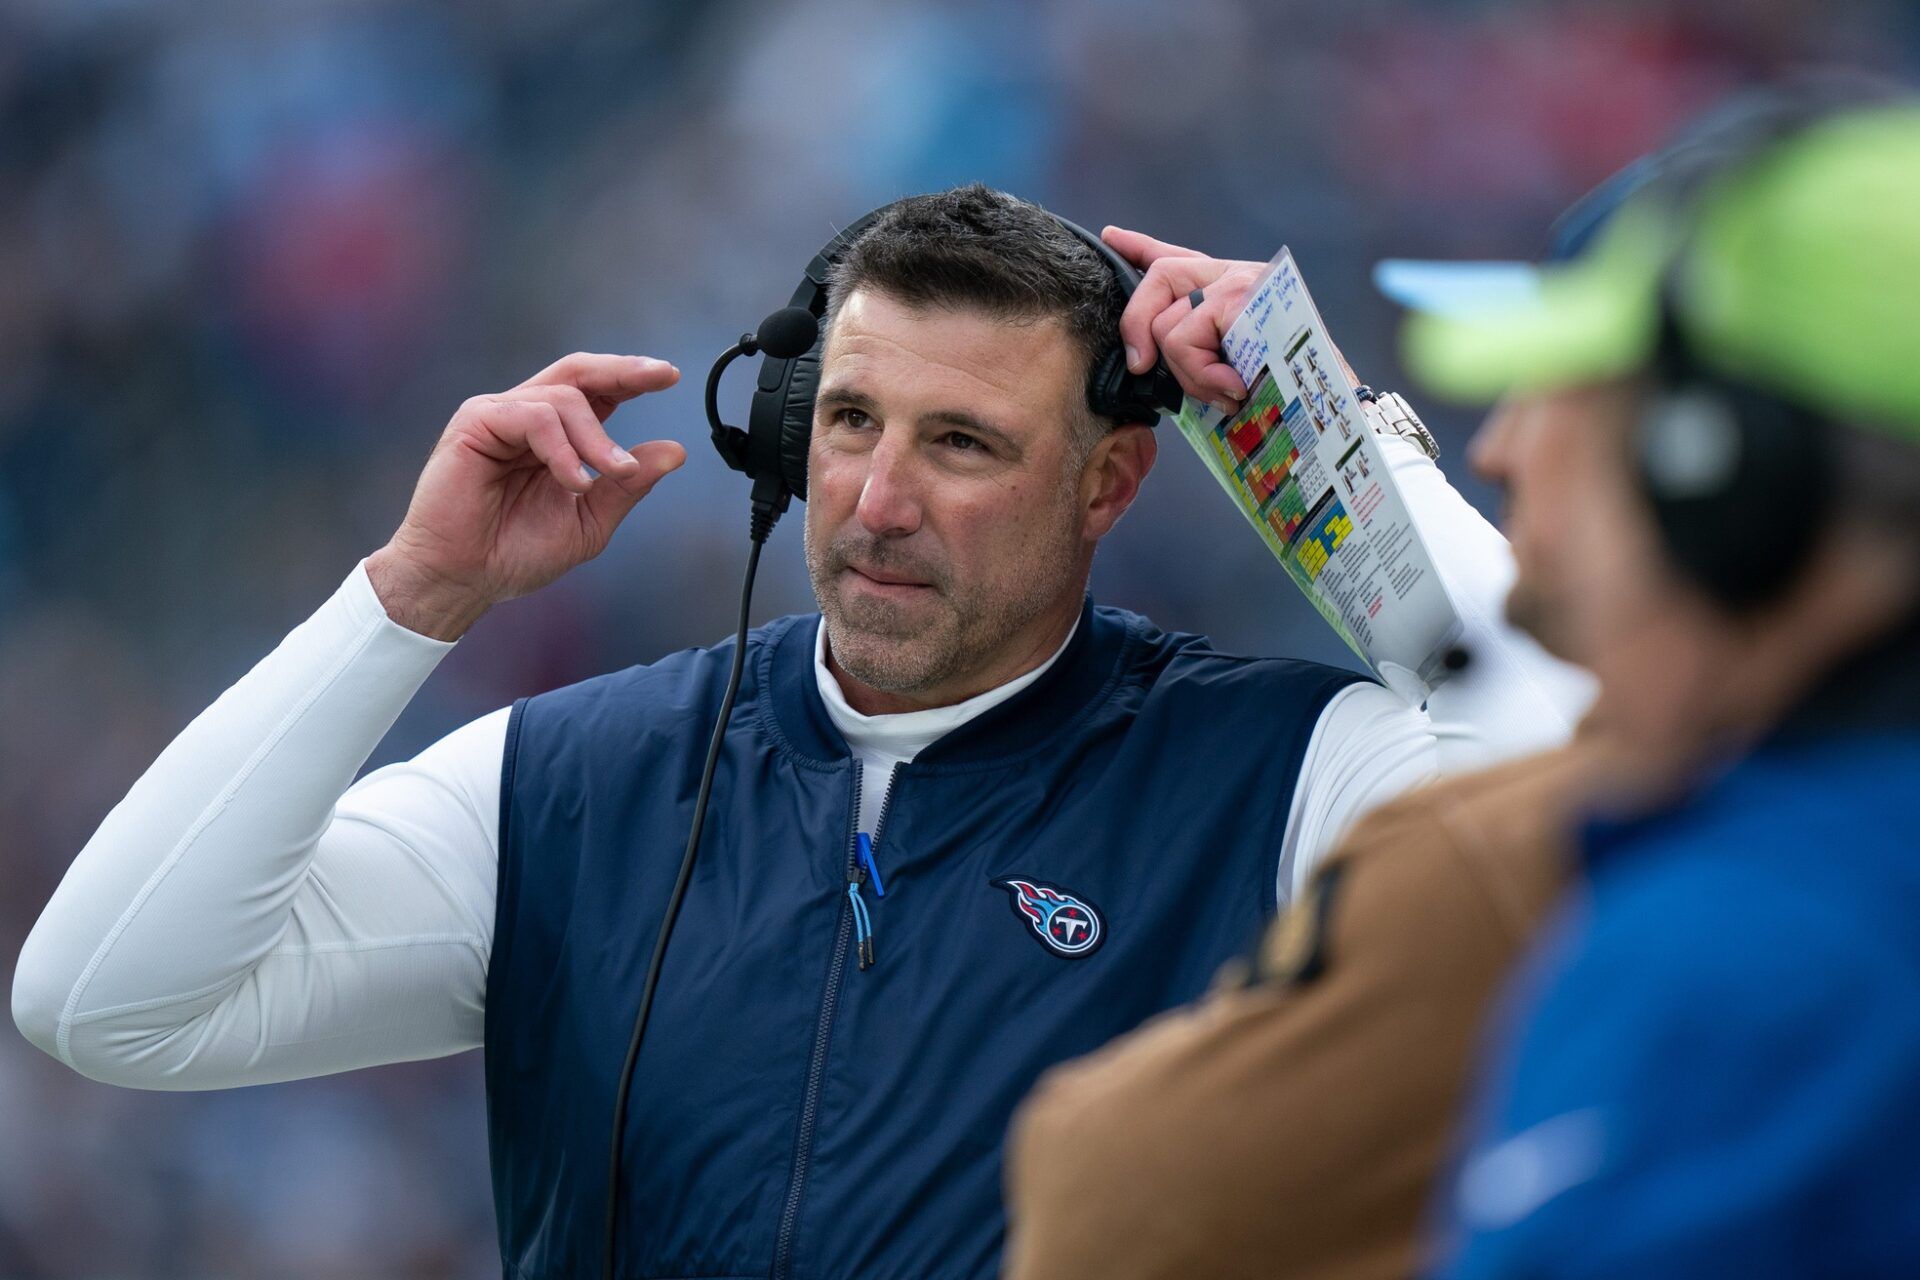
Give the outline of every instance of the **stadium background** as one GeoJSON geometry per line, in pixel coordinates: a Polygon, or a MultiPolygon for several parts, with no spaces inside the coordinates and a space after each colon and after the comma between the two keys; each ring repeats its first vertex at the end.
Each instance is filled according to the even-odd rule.
{"type": "MultiPolygon", "coordinates": [[[[452,654],[373,758],[388,761],[515,697],[715,638],[728,629],[745,528],[744,488],[706,448],[697,385],[714,353],[778,303],[832,227],[893,196],[980,177],[1097,228],[1109,220],[1222,254],[1262,258],[1290,242],[1349,357],[1376,385],[1396,385],[1389,310],[1366,286],[1379,255],[1530,256],[1558,208],[1718,94],[1802,63],[1842,63],[1912,77],[1920,46],[1909,5],[1791,0],[1589,4],[1427,2],[935,3],[829,0],[667,6],[596,0],[466,3],[17,0],[0,10],[0,978],[74,851],[176,730],[319,603],[396,525],[425,454],[461,398],[509,384],[570,349],[648,352],[677,362],[688,382],[614,419],[617,440],[667,435],[688,444],[692,462],[643,505],[605,555],[535,598],[498,609],[452,654]]],[[[92,1085],[31,1050],[8,1023],[0,1033],[0,1276],[496,1276],[477,1056],[222,1095],[147,1095],[92,1085]]],[[[1344,659],[1180,442],[1169,436],[1158,473],[1095,567],[1097,594],[1236,647],[1344,659]]],[[[796,525],[777,533],[757,601],[760,618],[809,606],[796,525]]],[[[1428,406],[1455,480],[1488,507],[1461,464],[1469,419],[1428,406]]]]}

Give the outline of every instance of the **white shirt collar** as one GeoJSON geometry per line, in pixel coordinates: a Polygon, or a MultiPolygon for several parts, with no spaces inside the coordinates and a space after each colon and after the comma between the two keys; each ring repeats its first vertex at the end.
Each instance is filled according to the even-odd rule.
{"type": "Polygon", "coordinates": [[[826,622],[823,617],[816,631],[814,663],[817,686],[831,721],[855,752],[868,751],[908,760],[942,736],[1010,698],[1036,681],[1056,662],[1077,632],[1078,616],[1067,637],[1043,664],[1001,685],[956,704],[914,712],[866,715],[852,708],[826,662],[826,622]]]}

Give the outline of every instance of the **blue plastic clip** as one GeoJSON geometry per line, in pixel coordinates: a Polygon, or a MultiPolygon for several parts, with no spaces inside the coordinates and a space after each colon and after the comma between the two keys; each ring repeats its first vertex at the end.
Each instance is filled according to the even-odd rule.
{"type": "Polygon", "coordinates": [[[860,865],[864,867],[871,879],[878,898],[885,898],[886,892],[873,851],[871,839],[867,833],[862,832],[857,835],[858,858],[860,865]]]}

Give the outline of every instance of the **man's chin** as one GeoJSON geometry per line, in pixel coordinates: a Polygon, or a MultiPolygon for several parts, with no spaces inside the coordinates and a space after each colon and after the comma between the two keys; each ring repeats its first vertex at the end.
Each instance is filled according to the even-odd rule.
{"type": "Polygon", "coordinates": [[[861,684],[880,692],[912,694],[924,689],[945,665],[931,660],[924,644],[900,637],[829,624],[828,643],[835,665],[861,684]]]}
{"type": "Polygon", "coordinates": [[[1550,654],[1564,661],[1577,664],[1582,662],[1564,624],[1568,610],[1558,607],[1541,592],[1534,589],[1523,578],[1514,584],[1505,601],[1504,614],[1509,623],[1532,638],[1550,654]]]}
{"type": "Polygon", "coordinates": [[[926,633],[936,625],[936,613],[930,606],[933,602],[910,599],[882,599],[871,596],[841,593],[832,609],[822,609],[832,622],[832,633],[836,638],[845,633],[849,638],[864,637],[879,642],[897,643],[912,640],[926,633]]]}

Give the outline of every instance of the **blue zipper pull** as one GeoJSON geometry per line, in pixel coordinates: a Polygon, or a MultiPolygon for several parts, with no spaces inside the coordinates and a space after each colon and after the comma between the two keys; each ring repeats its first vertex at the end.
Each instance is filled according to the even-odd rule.
{"type": "Polygon", "coordinates": [[[857,834],[858,861],[871,878],[878,898],[885,898],[886,892],[873,851],[871,838],[865,831],[857,834]]]}

